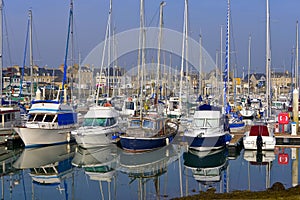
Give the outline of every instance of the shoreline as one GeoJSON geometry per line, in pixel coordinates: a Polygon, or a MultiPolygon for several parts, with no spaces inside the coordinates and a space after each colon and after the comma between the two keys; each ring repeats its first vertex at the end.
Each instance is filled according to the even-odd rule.
{"type": "Polygon", "coordinates": [[[202,191],[198,194],[193,195],[184,197],[172,198],[175,200],[191,200],[206,199],[204,200],[211,199],[282,199],[289,200],[300,199],[300,185],[286,189],[284,187],[282,183],[277,182],[272,185],[272,187],[264,191],[238,191],[240,190],[229,192],[231,193],[215,193],[215,188],[212,188],[206,191],[207,192],[202,192],[202,191]]]}

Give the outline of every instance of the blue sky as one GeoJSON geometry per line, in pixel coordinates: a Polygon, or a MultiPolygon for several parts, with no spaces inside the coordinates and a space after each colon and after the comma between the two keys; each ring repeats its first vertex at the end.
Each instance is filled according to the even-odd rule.
{"type": "MultiPolygon", "coordinates": [[[[28,12],[31,7],[33,13],[34,33],[33,39],[34,43],[34,57],[35,63],[41,66],[45,65],[55,67],[63,63],[66,41],[69,7],[69,0],[4,0],[5,21],[4,54],[4,66],[15,64],[22,65],[28,12]],[[6,50],[9,43],[10,53],[6,50]]],[[[265,72],[265,15],[266,0],[231,0],[231,28],[232,37],[231,49],[235,52],[231,54],[232,61],[231,65],[236,65],[240,68],[248,65],[248,35],[252,35],[251,72],[265,72]]],[[[296,22],[300,17],[300,0],[270,0],[271,24],[272,68],[279,72],[283,68],[291,70],[291,51],[295,46],[296,22]]],[[[189,36],[198,41],[200,30],[202,35],[202,45],[214,59],[216,51],[220,49],[220,29],[223,24],[223,49],[225,45],[225,36],[227,0],[189,0],[189,36]]],[[[99,43],[104,39],[108,14],[109,0],[74,0],[74,13],[75,55],[80,51],[82,59],[99,43]]],[[[139,27],[139,0],[113,0],[113,23],[117,33],[139,27]]],[[[183,19],[184,0],[166,0],[167,4],[164,8],[164,16],[165,28],[182,31],[183,19]]],[[[158,11],[161,0],[145,0],[146,26],[158,26],[158,11]]]]}

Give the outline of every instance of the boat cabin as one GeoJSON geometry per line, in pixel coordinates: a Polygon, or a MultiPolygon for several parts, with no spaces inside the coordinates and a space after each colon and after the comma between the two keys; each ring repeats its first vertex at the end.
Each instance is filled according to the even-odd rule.
{"type": "Polygon", "coordinates": [[[221,115],[219,111],[196,111],[194,115],[193,124],[195,127],[199,127],[203,128],[207,127],[208,128],[220,127],[220,123],[221,125],[223,122],[221,115]]]}
{"type": "Polygon", "coordinates": [[[131,128],[140,128],[140,127],[144,129],[154,129],[161,130],[164,126],[164,119],[162,118],[160,119],[144,118],[142,120],[139,118],[134,118],[130,120],[129,119],[128,127],[131,128]]]}

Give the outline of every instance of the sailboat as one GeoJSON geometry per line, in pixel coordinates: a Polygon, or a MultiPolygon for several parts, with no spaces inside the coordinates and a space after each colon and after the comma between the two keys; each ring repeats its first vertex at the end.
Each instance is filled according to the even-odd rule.
{"type": "Polygon", "coordinates": [[[45,145],[57,144],[70,142],[71,139],[70,132],[76,128],[77,124],[77,113],[73,109],[72,105],[67,103],[67,83],[66,85],[67,61],[68,46],[70,31],[70,23],[73,16],[73,4],[72,0],[71,1],[69,20],[69,26],[67,38],[66,52],[64,64],[64,75],[62,83],[62,88],[65,88],[62,95],[62,91],[58,90],[58,94],[56,100],[34,100],[31,102],[31,106],[29,110],[29,119],[24,125],[20,126],[14,127],[14,129],[18,134],[21,138],[24,143],[25,147],[31,147],[45,145]]]}
{"type": "MultiPolygon", "coordinates": [[[[99,99],[99,94],[100,86],[97,86],[97,92],[96,101],[94,105],[89,108],[88,112],[84,115],[83,124],[75,130],[71,132],[75,139],[78,145],[84,148],[89,148],[106,145],[116,141],[119,137],[119,136],[123,131],[119,123],[120,119],[120,115],[118,111],[112,106],[110,100],[107,98],[103,98],[99,99]]],[[[109,14],[106,33],[105,44],[107,40],[110,40],[110,29],[112,10],[112,0],[110,0],[109,14]]],[[[105,47],[103,50],[102,62],[103,64],[105,52],[105,47]]],[[[100,71],[100,75],[103,68],[102,64],[100,71]]],[[[110,47],[108,50],[108,56],[110,53],[110,47]]]]}
{"type": "MultiPolygon", "coordinates": [[[[21,118],[20,107],[16,104],[15,104],[10,101],[5,101],[2,97],[2,87],[3,89],[2,82],[3,58],[4,57],[0,56],[0,93],[1,97],[0,102],[0,143],[5,143],[5,139],[9,136],[11,136],[13,132],[13,127],[21,124],[21,118]]],[[[2,44],[3,38],[2,32],[3,27],[1,26],[0,37],[1,44],[0,47],[0,55],[3,55],[3,42],[2,44]]],[[[3,13],[2,14],[3,8],[3,0],[0,0],[0,17],[1,23],[2,26],[3,13]]]]}
{"type": "MultiPolygon", "coordinates": [[[[128,151],[135,152],[149,151],[166,146],[173,140],[178,131],[179,125],[177,121],[178,120],[168,119],[158,110],[157,96],[156,94],[155,110],[149,110],[144,107],[144,109],[142,108],[143,104],[139,103],[141,107],[139,115],[131,116],[133,117],[128,118],[128,126],[125,132],[125,134],[120,136],[120,144],[123,149],[128,151]]],[[[141,0],[141,27],[140,38],[142,46],[141,51],[142,64],[141,67],[144,68],[145,66],[145,49],[144,47],[146,38],[145,37],[144,18],[143,14],[144,10],[144,2],[145,1],[141,0]]],[[[140,93],[142,97],[143,95],[143,80],[144,76],[142,73],[141,78],[141,83],[140,81],[141,89],[140,93]]],[[[162,9],[163,4],[160,4],[162,9]]],[[[139,98],[143,99],[143,97],[139,98]]],[[[143,72],[143,70],[140,71],[143,72]]]]}

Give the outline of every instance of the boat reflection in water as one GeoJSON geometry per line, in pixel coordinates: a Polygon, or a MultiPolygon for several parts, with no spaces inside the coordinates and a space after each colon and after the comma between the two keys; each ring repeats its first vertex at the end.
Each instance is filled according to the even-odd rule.
{"type": "MultiPolygon", "coordinates": [[[[132,184],[136,179],[138,182],[138,197],[132,195],[136,194],[136,192],[131,190],[131,194],[130,198],[135,199],[149,199],[150,197],[146,195],[155,195],[151,197],[151,198],[155,199],[159,199],[161,195],[160,192],[161,187],[160,186],[160,176],[166,173],[168,165],[172,163],[178,159],[178,155],[175,149],[176,149],[174,145],[170,144],[170,145],[164,147],[157,150],[147,152],[139,153],[132,153],[124,151],[120,151],[120,162],[119,171],[125,174],[127,174],[130,179],[129,184],[132,184]],[[154,185],[155,194],[146,191],[146,188],[151,191],[154,185]]],[[[166,197],[166,194],[163,195],[166,197]]]]}
{"type": "Polygon", "coordinates": [[[114,182],[114,186],[116,186],[115,178],[116,176],[116,170],[119,164],[119,156],[117,152],[118,148],[117,149],[116,145],[111,144],[111,145],[94,148],[85,149],[80,147],[78,147],[72,162],[73,165],[79,168],[83,168],[85,174],[91,179],[89,180],[99,181],[100,190],[102,199],[111,199],[111,182],[115,181],[114,182]],[[103,189],[102,182],[107,182],[108,192],[104,192],[103,189]],[[107,193],[108,197],[105,196],[107,193]]]}
{"type": "Polygon", "coordinates": [[[201,151],[189,150],[183,154],[184,164],[184,166],[188,169],[190,169],[195,180],[205,186],[208,185],[209,187],[215,183],[220,182],[222,179],[222,171],[224,171],[227,167],[228,163],[227,158],[227,150],[224,146],[224,148],[216,150],[206,151],[201,151]]]}
{"type": "MultiPolygon", "coordinates": [[[[262,173],[262,168],[265,168],[265,187],[266,189],[270,188],[271,176],[271,169],[272,163],[275,159],[275,155],[274,151],[263,151],[249,150],[245,150],[243,153],[244,158],[247,162],[248,160],[248,188],[250,191],[251,187],[251,175],[250,171],[258,170],[253,174],[253,178],[262,173]],[[251,168],[252,170],[249,169],[251,168]]],[[[255,182],[253,185],[256,187],[258,186],[257,179],[258,178],[255,178],[255,182]]],[[[259,181],[260,184],[263,181],[259,181]]],[[[251,188],[255,190],[256,188],[251,188]]],[[[260,176],[258,177],[262,177],[264,176],[260,176]]]]}
{"type": "Polygon", "coordinates": [[[49,186],[55,186],[52,194],[54,198],[58,198],[54,192],[61,196],[63,190],[67,195],[67,189],[66,180],[73,176],[73,167],[71,163],[74,156],[75,150],[76,145],[72,144],[62,144],[60,145],[54,145],[37,148],[25,148],[19,158],[13,163],[13,167],[17,169],[22,169],[24,170],[29,169],[29,174],[32,180],[32,192],[33,197],[37,198],[34,193],[34,187],[42,187],[46,185],[48,189],[52,188],[49,186]]]}

